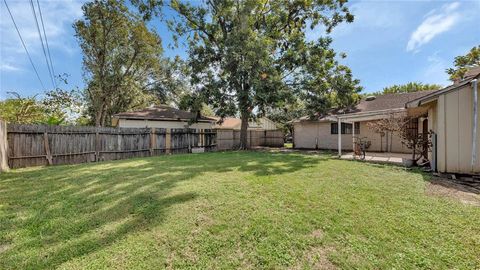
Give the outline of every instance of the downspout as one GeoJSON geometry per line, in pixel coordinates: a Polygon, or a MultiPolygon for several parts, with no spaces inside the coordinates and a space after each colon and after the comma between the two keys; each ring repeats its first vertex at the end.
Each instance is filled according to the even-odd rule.
{"type": "Polygon", "coordinates": [[[478,118],[478,93],[477,95],[478,90],[477,79],[475,79],[471,82],[473,86],[473,118],[472,139],[472,149],[471,166],[471,170],[473,173],[476,162],[477,156],[477,140],[478,118]]]}

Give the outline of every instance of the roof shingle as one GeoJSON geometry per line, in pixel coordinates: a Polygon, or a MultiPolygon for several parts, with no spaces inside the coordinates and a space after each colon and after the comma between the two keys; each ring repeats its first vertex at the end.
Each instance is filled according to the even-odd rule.
{"type": "MultiPolygon", "coordinates": [[[[321,120],[329,116],[342,115],[346,115],[356,113],[380,111],[399,109],[405,108],[405,104],[411,101],[433,93],[439,90],[430,90],[428,91],[423,91],[407,93],[402,93],[386,94],[377,96],[372,100],[368,100],[364,98],[356,105],[350,109],[332,109],[326,114],[319,116],[317,120],[321,120]]],[[[310,119],[307,115],[299,119],[302,120],[308,120],[310,119]]]]}
{"type": "Polygon", "coordinates": [[[362,99],[353,109],[344,113],[346,114],[362,112],[383,111],[381,110],[397,109],[404,108],[406,103],[413,100],[427,95],[438,90],[430,90],[428,91],[418,91],[420,92],[403,93],[387,94],[376,96],[375,100],[367,101],[366,99],[362,99]]]}
{"type": "MultiPolygon", "coordinates": [[[[158,105],[155,106],[136,111],[119,113],[114,115],[114,117],[124,119],[137,119],[160,120],[189,120],[197,118],[194,113],[177,109],[166,105],[158,105]]],[[[214,121],[204,117],[201,117],[196,120],[203,121],[214,121]]]]}

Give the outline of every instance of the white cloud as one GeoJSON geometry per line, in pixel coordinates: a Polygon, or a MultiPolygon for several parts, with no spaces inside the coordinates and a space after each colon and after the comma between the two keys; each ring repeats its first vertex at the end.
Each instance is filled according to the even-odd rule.
{"type": "MultiPolygon", "coordinates": [[[[60,50],[67,53],[72,51],[75,45],[72,29],[72,23],[82,15],[81,6],[81,2],[72,0],[64,0],[60,1],[40,1],[45,28],[51,53],[53,54],[52,50],[60,50]]],[[[29,1],[7,1],[9,7],[26,45],[31,55],[43,55],[43,53],[36,26],[29,1]]],[[[17,61],[26,57],[22,45],[9,14],[3,3],[0,14],[2,19],[0,22],[0,42],[2,57],[12,59],[17,61]]],[[[43,35],[41,23],[39,18],[40,29],[43,35]]],[[[35,0],[35,8],[37,8],[35,0]]],[[[37,9],[37,17],[39,15],[37,9]]]]}
{"type": "Polygon", "coordinates": [[[446,4],[439,10],[433,10],[425,15],[424,20],[411,35],[409,40],[407,44],[407,51],[418,51],[419,47],[431,41],[435,37],[440,34],[449,30],[460,20],[460,14],[457,10],[459,6],[459,2],[454,2],[452,3],[446,4]]]}
{"type": "Polygon", "coordinates": [[[20,71],[23,69],[21,68],[7,63],[3,63],[1,64],[0,65],[0,71],[9,71],[11,72],[20,71]]]}

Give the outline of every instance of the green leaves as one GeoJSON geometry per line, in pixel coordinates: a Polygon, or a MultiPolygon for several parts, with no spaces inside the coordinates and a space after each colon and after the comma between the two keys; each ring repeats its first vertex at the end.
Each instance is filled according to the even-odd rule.
{"type": "Polygon", "coordinates": [[[442,86],[437,84],[424,84],[420,82],[411,82],[401,85],[395,85],[383,88],[382,92],[377,92],[373,94],[376,95],[387,94],[398,93],[406,93],[422,91],[437,90],[442,88],[442,86]]]}
{"type": "Polygon", "coordinates": [[[453,81],[460,79],[462,79],[466,72],[471,68],[480,66],[480,45],[477,46],[472,48],[466,55],[462,56],[458,56],[455,58],[454,65],[456,67],[447,69],[446,71],[450,76],[450,80],[453,81]]]}
{"type": "Polygon", "coordinates": [[[0,102],[0,117],[10,123],[23,124],[40,124],[59,125],[73,122],[75,115],[79,113],[80,107],[80,99],[75,91],[67,91],[59,89],[46,92],[44,98],[40,100],[36,96],[28,97],[23,97],[15,92],[9,92],[9,97],[5,100],[0,102]]]}
{"type": "MultiPolygon", "coordinates": [[[[87,83],[85,94],[91,118],[95,120],[95,125],[102,126],[107,124],[111,115],[119,112],[149,105],[155,102],[155,94],[151,93],[158,90],[162,81],[165,69],[163,65],[169,63],[162,60],[162,52],[161,39],[158,34],[148,28],[140,16],[129,11],[122,1],[114,0],[97,0],[83,5],[84,18],[75,22],[74,26],[80,46],[84,55],[83,60],[84,76],[87,83]]],[[[162,2],[153,0],[141,3],[140,10],[146,10],[162,2]]],[[[140,5],[139,0],[134,2],[140,5]]]]}
{"type": "MultiPolygon", "coordinates": [[[[209,0],[201,3],[178,0],[173,0],[151,8],[155,10],[167,7],[177,13],[170,19],[161,16],[175,36],[175,41],[182,37],[188,42],[189,50],[188,64],[190,68],[191,83],[195,93],[193,95],[202,102],[186,102],[191,104],[209,103],[219,116],[239,115],[245,121],[287,102],[294,96],[304,100],[309,112],[316,113],[326,109],[330,106],[350,104],[354,101],[350,96],[361,89],[348,68],[338,63],[336,53],[330,48],[331,38],[323,38],[310,42],[306,38],[306,31],[322,24],[328,33],[340,23],[353,21],[353,16],[345,5],[345,0],[302,0],[298,1],[280,0],[276,1],[260,0],[225,0],[221,1],[209,0]]],[[[150,12],[143,9],[149,0],[133,0],[132,3],[138,7],[141,12],[150,12]]],[[[241,133],[246,135],[246,124],[241,133]]]]}
{"type": "Polygon", "coordinates": [[[204,4],[195,5],[177,0],[170,3],[170,7],[177,12],[182,21],[169,21],[170,29],[180,35],[184,35],[189,40],[190,54],[189,64],[192,68],[192,81],[200,86],[199,91],[209,94],[203,98],[214,104],[217,111],[223,111],[219,106],[234,102],[238,110],[245,112],[252,107],[261,110],[266,107],[274,106],[280,98],[284,99],[286,93],[294,94],[296,88],[313,87],[330,71],[336,68],[335,53],[329,47],[332,39],[320,39],[316,42],[307,42],[305,36],[308,21],[311,28],[321,23],[331,29],[342,21],[351,21],[353,18],[342,1],[251,1],[208,1],[204,4]]]}

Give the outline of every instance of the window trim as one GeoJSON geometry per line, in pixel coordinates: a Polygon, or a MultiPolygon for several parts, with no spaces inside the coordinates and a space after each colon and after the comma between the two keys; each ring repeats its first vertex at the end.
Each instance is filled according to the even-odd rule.
{"type": "MultiPolygon", "coordinates": [[[[341,123],[341,134],[344,135],[352,135],[353,133],[353,125],[350,123],[341,123]],[[349,131],[347,134],[347,130],[349,131]]],[[[331,135],[338,135],[338,123],[336,122],[332,122],[330,126],[331,130],[331,135]]],[[[356,122],[354,123],[355,127],[355,133],[356,135],[360,134],[360,122],[356,122]]]]}

